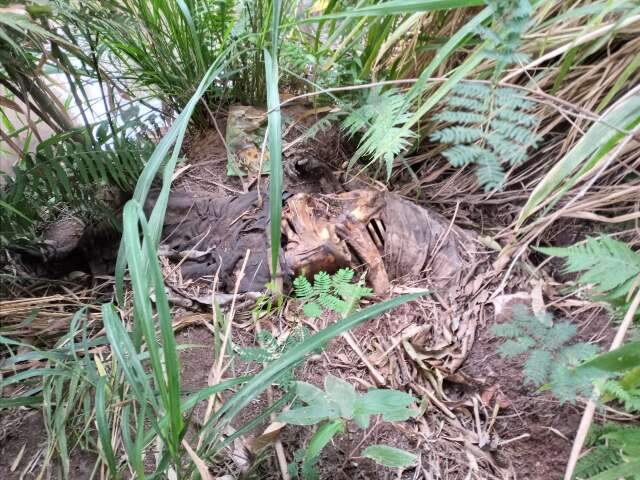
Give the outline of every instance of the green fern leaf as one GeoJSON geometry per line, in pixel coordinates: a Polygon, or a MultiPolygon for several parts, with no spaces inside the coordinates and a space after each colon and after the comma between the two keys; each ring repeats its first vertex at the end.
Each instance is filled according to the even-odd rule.
{"type": "Polygon", "coordinates": [[[543,338],[543,341],[546,347],[550,350],[555,350],[573,338],[577,334],[577,329],[574,324],[567,322],[559,322],[549,328],[543,338]]]}
{"type": "Polygon", "coordinates": [[[606,445],[602,445],[593,449],[586,455],[579,460],[576,466],[575,473],[575,478],[589,478],[620,464],[622,462],[622,458],[618,449],[606,445]]]}
{"type": "Polygon", "coordinates": [[[484,188],[485,191],[490,191],[501,187],[505,176],[504,171],[497,158],[492,152],[484,151],[483,155],[480,156],[477,162],[478,165],[476,171],[479,182],[484,188]]]}
{"type": "Polygon", "coordinates": [[[354,271],[349,268],[344,268],[339,270],[332,276],[332,283],[334,288],[338,288],[340,286],[348,284],[353,280],[354,275],[354,271]]]}
{"type": "Polygon", "coordinates": [[[593,284],[598,291],[609,295],[613,298],[619,298],[627,295],[635,279],[640,273],[640,255],[629,248],[625,243],[606,236],[596,238],[590,238],[585,243],[568,247],[544,248],[538,249],[546,254],[566,258],[565,272],[571,273],[582,272],[578,279],[580,284],[593,284]]]}
{"type": "MultiPolygon", "coordinates": [[[[476,98],[472,98],[464,96],[457,96],[453,95],[446,99],[447,106],[459,109],[458,110],[446,112],[453,112],[455,119],[455,114],[460,112],[467,113],[473,113],[482,114],[483,120],[484,121],[490,109],[490,104],[484,100],[480,100],[476,98]],[[469,112],[465,112],[466,109],[469,112]]],[[[455,122],[461,124],[459,116],[455,122]]]]}
{"type": "Polygon", "coordinates": [[[347,305],[344,301],[333,295],[324,294],[326,295],[321,295],[318,299],[319,303],[326,309],[340,314],[347,313],[347,305]]]}
{"type": "Polygon", "coordinates": [[[550,352],[543,350],[532,350],[524,365],[523,372],[526,382],[537,386],[541,385],[547,381],[549,375],[551,364],[553,360],[552,354],[550,352]]]}
{"type": "Polygon", "coordinates": [[[312,302],[313,303],[308,303],[304,304],[303,309],[304,314],[308,317],[311,318],[316,318],[321,316],[322,314],[322,309],[320,305],[312,302]]]}
{"type": "Polygon", "coordinates": [[[484,116],[481,114],[473,112],[461,111],[444,111],[434,116],[433,119],[436,121],[465,124],[473,124],[482,123],[484,120],[484,116]]]}
{"type": "Polygon", "coordinates": [[[626,388],[618,380],[610,380],[605,382],[602,388],[603,393],[608,394],[624,405],[625,410],[631,412],[640,411],[640,388],[626,388]]]}
{"type": "Polygon", "coordinates": [[[479,128],[460,126],[446,128],[433,133],[430,137],[431,141],[436,141],[444,143],[452,143],[456,144],[461,143],[469,143],[480,139],[483,135],[483,131],[479,128]]]}
{"type": "Polygon", "coordinates": [[[520,336],[524,334],[524,330],[515,322],[510,322],[506,323],[498,324],[491,325],[490,329],[493,335],[497,337],[511,338],[515,338],[520,336]]]}
{"type": "Polygon", "coordinates": [[[342,126],[350,137],[359,132],[364,131],[357,150],[349,163],[350,168],[356,161],[364,156],[369,156],[375,161],[383,162],[386,166],[387,178],[390,178],[394,158],[409,147],[416,136],[415,132],[404,126],[411,116],[404,98],[403,94],[396,90],[387,90],[381,93],[379,89],[372,89],[364,105],[350,113],[342,122],[342,126]]]}
{"type": "Polygon", "coordinates": [[[293,285],[296,296],[301,299],[308,299],[312,296],[314,291],[312,286],[308,280],[303,276],[299,276],[293,281],[293,285]]]}
{"type": "Polygon", "coordinates": [[[525,336],[521,336],[516,339],[509,339],[499,346],[497,350],[500,355],[506,358],[511,358],[522,354],[528,351],[535,345],[535,341],[530,337],[525,336]]]}
{"type": "Polygon", "coordinates": [[[582,362],[594,356],[599,352],[599,348],[595,345],[587,343],[576,343],[576,344],[563,348],[560,353],[564,360],[569,365],[578,365],[582,362]]]}
{"type": "Polygon", "coordinates": [[[321,271],[314,275],[314,279],[313,292],[317,294],[324,294],[328,293],[331,287],[331,277],[328,273],[321,271]]]}
{"type": "Polygon", "coordinates": [[[467,164],[476,162],[480,156],[484,154],[484,150],[480,147],[476,145],[456,145],[443,152],[443,156],[448,159],[452,166],[457,167],[461,167],[467,165],[467,164]]]}
{"type": "Polygon", "coordinates": [[[484,100],[490,95],[492,91],[492,87],[488,85],[479,83],[465,83],[457,83],[452,89],[452,94],[456,96],[464,96],[484,100]]]}

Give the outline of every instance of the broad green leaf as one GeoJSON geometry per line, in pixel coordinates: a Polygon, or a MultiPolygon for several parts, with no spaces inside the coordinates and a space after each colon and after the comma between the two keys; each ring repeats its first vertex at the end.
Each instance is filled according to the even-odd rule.
{"type": "Polygon", "coordinates": [[[405,468],[416,464],[417,460],[416,455],[397,448],[385,445],[371,445],[362,452],[362,456],[369,458],[382,465],[391,468],[405,468]]]}
{"type": "Polygon", "coordinates": [[[326,401],[327,398],[324,392],[319,388],[307,382],[299,381],[295,382],[296,388],[296,394],[300,400],[308,404],[313,404],[319,402],[326,401]]]}
{"type": "Polygon", "coordinates": [[[416,415],[418,411],[408,407],[417,400],[412,396],[406,393],[394,390],[380,389],[373,389],[358,398],[353,414],[358,416],[382,414],[385,421],[403,421],[416,415]]]}
{"type": "Polygon", "coordinates": [[[353,385],[339,378],[332,375],[327,375],[325,378],[325,390],[329,399],[338,405],[341,417],[349,419],[353,417],[354,410],[358,396],[353,385]]]}
{"type": "Polygon", "coordinates": [[[630,461],[616,466],[590,478],[589,480],[618,480],[622,478],[634,478],[630,476],[636,475],[639,470],[640,472],[640,459],[634,459],[630,461]]]}
{"type": "Polygon", "coordinates": [[[577,370],[589,369],[594,368],[608,372],[615,373],[622,373],[640,366],[640,341],[627,343],[627,344],[615,350],[601,354],[589,361],[579,366],[577,370]]]}
{"type": "Polygon", "coordinates": [[[293,409],[280,413],[277,418],[278,421],[296,425],[314,425],[323,420],[335,418],[339,416],[339,412],[338,407],[328,402],[326,403],[319,403],[310,406],[293,409]]]}
{"type": "MultiPolygon", "coordinates": [[[[264,55],[267,91],[268,121],[269,152],[270,166],[270,188],[269,192],[270,212],[271,270],[273,277],[278,273],[278,261],[280,249],[283,182],[282,153],[282,134],[280,105],[278,89],[278,68],[276,52],[274,52],[275,59],[265,48],[264,55]]],[[[274,8],[280,2],[274,1],[274,8]]],[[[272,49],[276,50],[275,44],[272,49]]]]}
{"type": "Polygon", "coordinates": [[[344,432],[345,424],[340,418],[335,420],[321,425],[310,440],[305,453],[304,460],[305,463],[312,463],[319,455],[322,450],[332,439],[336,434],[344,432]]]}

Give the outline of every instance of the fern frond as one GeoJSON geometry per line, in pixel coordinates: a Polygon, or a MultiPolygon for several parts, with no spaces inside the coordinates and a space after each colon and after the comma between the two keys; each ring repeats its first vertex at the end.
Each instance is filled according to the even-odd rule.
{"type": "Polygon", "coordinates": [[[358,304],[362,298],[372,295],[372,290],[364,286],[364,279],[356,283],[352,283],[354,272],[351,268],[339,269],[333,276],[325,272],[320,272],[315,275],[313,286],[303,275],[296,278],[293,283],[295,295],[303,301],[303,311],[306,316],[312,318],[319,317],[325,310],[345,315],[351,312],[358,304]]]}
{"type": "Polygon", "coordinates": [[[446,101],[448,108],[433,118],[438,121],[445,121],[455,124],[430,134],[430,140],[454,145],[442,153],[454,167],[461,167],[472,163],[477,165],[476,173],[479,181],[486,191],[499,188],[503,184],[505,175],[503,164],[516,166],[526,160],[528,149],[536,147],[539,139],[534,130],[537,119],[528,111],[534,104],[524,99],[521,93],[509,88],[491,88],[485,85],[471,85],[463,89],[458,86],[446,101]]]}
{"type": "Polygon", "coordinates": [[[453,167],[461,167],[477,161],[479,157],[486,152],[480,147],[476,145],[456,145],[446,150],[442,154],[450,163],[453,167]]]}
{"type": "Polygon", "coordinates": [[[533,127],[537,124],[537,120],[534,115],[529,114],[527,110],[518,110],[513,108],[513,105],[509,105],[508,107],[502,107],[498,106],[496,109],[495,114],[496,117],[501,120],[510,122],[521,125],[527,127],[533,127]]]}
{"type": "Polygon", "coordinates": [[[492,87],[488,85],[479,83],[465,83],[457,83],[452,89],[452,94],[455,96],[464,96],[478,99],[483,100],[491,94],[492,87]]]}
{"type": "MultiPolygon", "coordinates": [[[[617,479],[622,477],[614,472],[615,467],[626,462],[640,462],[640,451],[638,447],[640,443],[640,427],[609,422],[603,425],[593,425],[588,435],[587,444],[593,448],[584,456],[578,462],[575,473],[577,478],[591,478],[597,475],[597,478],[606,478],[617,479]]],[[[631,479],[637,476],[631,475],[624,477],[631,479]]]]}
{"type": "Polygon", "coordinates": [[[347,305],[345,301],[333,295],[325,294],[318,298],[319,304],[326,309],[340,314],[347,313],[347,305]]]}
{"type": "Polygon", "coordinates": [[[493,324],[490,329],[493,335],[497,337],[511,338],[515,338],[524,334],[525,331],[515,322],[509,322],[507,323],[497,324],[493,324]]]}
{"type": "Polygon", "coordinates": [[[574,324],[567,322],[558,322],[546,331],[541,340],[549,350],[555,350],[573,338],[577,334],[577,329],[574,324]]]}
{"type": "Polygon", "coordinates": [[[444,111],[434,116],[434,120],[444,122],[466,124],[474,124],[484,122],[484,118],[483,114],[460,110],[458,111],[444,111]]]}
{"type": "Polygon", "coordinates": [[[601,445],[592,449],[584,456],[580,458],[576,466],[575,473],[575,478],[590,478],[615,466],[620,464],[622,460],[619,449],[605,445],[601,445]]]}
{"type": "Polygon", "coordinates": [[[433,133],[429,138],[433,141],[437,141],[443,143],[447,143],[456,144],[473,142],[482,138],[483,134],[482,129],[478,128],[463,126],[455,126],[446,128],[433,133]]]}
{"type": "Polygon", "coordinates": [[[494,189],[499,189],[504,181],[504,171],[499,162],[497,157],[492,152],[484,151],[483,155],[481,155],[477,161],[477,165],[476,174],[481,185],[483,185],[486,192],[494,189]]]}
{"type": "MultiPolygon", "coordinates": [[[[490,111],[490,105],[486,101],[478,99],[471,97],[451,95],[446,100],[447,106],[452,107],[459,109],[464,109],[470,112],[474,112],[479,114],[485,114],[490,111]]],[[[483,119],[486,117],[483,115],[483,119]]],[[[453,111],[455,112],[459,110],[453,111]]]]}
{"type": "Polygon", "coordinates": [[[350,137],[359,132],[364,131],[357,150],[348,166],[352,166],[360,157],[369,156],[375,161],[379,161],[385,164],[388,178],[390,177],[394,158],[410,146],[416,135],[411,129],[404,126],[409,119],[411,115],[403,94],[397,90],[390,89],[381,93],[379,89],[372,89],[364,105],[351,112],[342,122],[342,126],[350,137]]]}
{"type": "Polygon", "coordinates": [[[613,298],[623,297],[628,293],[634,281],[640,273],[640,254],[634,251],[625,243],[606,236],[596,238],[590,238],[585,243],[568,247],[540,248],[539,250],[546,254],[562,257],[566,259],[565,273],[583,272],[578,278],[578,282],[582,284],[592,284],[601,293],[608,294],[613,298]]]}
{"type": "Polygon", "coordinates": [[[576,344],[563,348],[560,353],[565,362],[569,365],[576,366],[588,359],[594,356],[598,353],[599,349],[596,345],[588,343],[576,343],[576,344]]]}
{"type": "Polygon", "coordinates": [[[333,276],[331,280],[334,288],[338,288],[343,285],[350,284],[353,279],[355,273],[352,269],[348,268],[344,268],[338,270],[333,276]]]}
{"type": "Polygon", "coordinates": [[[489,45],[483,50],[486,56],[495,60],[496,65],[491,85],[464,82],[455,86],[445,100],[447,109],[433,118],[437,121],[445,121],[455,125],[435,132],[430,136],[431,140],[452,145],[445,156],[453,166],[460,167],[473,163],[477,165],[476,172],[480,185],[487,191],[500,188],[504,184],[505,173],[503,165],[518,166],[527,158],[527,149],[537,147],[538,138],[535,133],[536,119],[530,112],[534,106],[522,91],[497,86],[497,79],[506,66],[526,61],[526,55],[519,52],[520,39],[528,27],[532,10],[527,0],[488,0],[488,5],[494,10],[494,25],[490,28],[481,25],[476,31],[489,45]],[[474,146],[474,150],[462,148],[474,146]]]}
{"type": "Polygon", "coordinates": [[[549,351],[541,350],[533,350],[530,354],[524,365],[523,372],[526,382],[536,385],[541,385],[547,381],[553,359],[552,355],[549,351]]]}
{"type": "Polygon", "coordinates": [[[499,109],[506,108],[513,111],[514,110],[529,111],[535,107],[535,103],[527,98],[524,92],[517,89],[506,87],[496,88],[495,92],[496,104],[499,109]]]}
{"type": "Polygon", "coordinates": [[[611,396],[624,405],[625,410],[631,412],[640,411],[640,388],[625,388],[619,381],[613,380],[608,380],[602,387],[602,392],[611,396]]]}
{"type": "Polygon", "coordinates": [[[551,389],[555,397],[562,403],[575,401],[578,395],[590,391],[592,387],[592,377],[581,375],[580,373],[570,369],[565,365],[560,363],[555,363],[552,367],[549,379],[551,389]]]}
{"type": "Polygon", "coordinates": [[[525,381],[539,386],[548,383],[553,393],[561,402],[572,401],[580,394],[587,396],[591,395],[593,382],[602,379],[603,372],[597,369],[575,368],[578,364],[596,354],[598,347],[584,343],[578,343],[566,346],[577,334],[575,326],[567,322],[559,322],[554,325],[551,316],[535,316],[523,306],[520,308],[513,307],[513,322],[493,326],[491,331],[499,336],[508,338],[497,350],[502,357],[511,357],[523,354],[527,355],[523,370],[525,381]]]}
{"type": "Polygon", "coordinates": [[[534,132],[529,129],[512,122],[495,119],[491,122],[491,127],[493,131],[499,133],[504,137],[518,143],[518,144],[529,147],[535,147],[537,143],[537,138],[534,132]]]}
{"type": "Polygon", "coordinates": [[[522,354],[528,351],[535,345],[535,341],[531,337],[525,336],[521,336],[515,339],[510,339],[506,340],[503,344],[499,346],[497,350],[500,355],[506,358],[511,358],[522,354]]]}
{"type": "Polygon", "coordinates": [[[310,282],[303,276],[298,276],[293,282],[294,291],[296,295],[299,299],[309,299],[314,294],[314,290],[310,282]]]}
{"type": "Polygon", "coordinates": [[[313,292],[319,294],[327,294],[331,287],[332,281],[331,277],[327,272],[321,271],[314,275],[314,279],[313,292]]]}

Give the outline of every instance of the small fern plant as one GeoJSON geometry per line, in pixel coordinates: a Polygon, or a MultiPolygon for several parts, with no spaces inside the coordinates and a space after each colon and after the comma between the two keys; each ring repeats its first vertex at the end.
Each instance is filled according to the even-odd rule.
{"type": "Polygon", "coordinates": [[[538,248],[538,250],[546,254],[560,257],[565,259],[566,263],[564,270],[567,273],[581,273],[577,280],[581,285],[591,284],[597,292],[612,300],[623,299],[632,293],[632,289],[639,287],[640,269],[640,253],[634,251],[625,243],[607,236],[602,236],[595,238],[589,238],[585,242],[567,247],[538,248]]]}
{"type": "Polygon", "coordinates": [[[411,113],[407,106],[406,100],[403,94],[397,90],[393,89],[382,91],[378,88],[371,90],[362,105],[352,111],[342,122],[342,127],[350,138],[363,131],[358,148],[349,163],[349,169],[361,158],[365,156],[370,157],[373,162],[378,162],[385,167],[387,179],[391,176],[394,159],[411,145],[416,136],[415,132],[405,126],[411,117],[411,113]]]}
{"type": "Polygon", "coordinates": [[[354,272],[351,268],[339,269],[333,276],[323,271],[315,274],[313,284],[303,276],[297,277],[293,283],[294,290],[296,297],[302,301],[304,314],[311,318],[317,318],[327,311],[337,313],[344,317],[353,312],[360,303],[361,299],[372,295],[372,290],[364,286],[364,278],[353,283],[354,272]]]}
{"type": "Polygon", "coordinates": [[[523,370],[525,382],[539,387],[547,384],[551,391],[561,402],[574,401],[578,394],[590,396],[592,392],[592,384],[599,374],[589,369],[575,369],[578,365],[598,352],[598,348],[594,345],[581,342],[570,344],[577,332],[575,325],[568,322],[554,322],[550,315],[539,317],[532,314],[525,306],[514,306],[512,322],[492,325],[491,330],[494,335],[505,340],[497,349],[498,354],[505,358],[512,358],[522,355],[526,357],[523,370]]]}
{"type": "Polygon", "coordinates": [[[456,85],[445,100],[445,110],[433,117],[436,122],[445,122],[451,125],[431,134],[430,140],[452,146],[442,153],[452,166],[459,168],[471,164],[475,165],[479,184],[487,191],[501,188],[505,179],[505,166],[516,167],[526,160],[529,150],[537,146],[539,139],[536,130],[537,121],[532,111],[535,105],[522,91],[497,86],[499,77],[507,66],[521,63],[527,58],[518,51],[522,36],[528,27],[532,10],[529,0],[488,0],[487,4],[495,11],[493,28],[479,27],[478,34],[485,39],[484,55],[496,61],[490,84],[476,84],[464,83],[456,85]]]}

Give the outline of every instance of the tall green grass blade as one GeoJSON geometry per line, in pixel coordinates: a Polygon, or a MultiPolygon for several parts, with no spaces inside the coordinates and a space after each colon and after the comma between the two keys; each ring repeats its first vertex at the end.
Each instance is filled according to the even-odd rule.
{"type": "Polygon", "coordinates": [[[601,112],[619,92],[626,83],[630,76],[634,74],[640,67],[640,55],[636,55],[631,61],[617,79],[615,83],[608,93],[601,101],[595,110],[596,113],[601,112]]]}
{"type": "Polygon", "coordinates": [[[491,16],[492,12],[490,8],[485,8],[470,20],[449,39],[443,46],[439,48],[436,54],[430,63],[423,71],[417,81],[412,87],[407,94],[407,102],[412,101],[422,93],[430,78],[441,64],[462,44],[471,36],[475,33],[478,27],[491,16]]]}
{"type": "MultiPolygon", "coordinates": [[[[163,382],[166,374],[166,399],[165,408],[170,420],[170,429],[173,453],[177,455],[180,446],[184,425],[181,413],[180,388],[180,365],[172,323],[172,319],[164,284],[164,279],[157,260],[155,248],[151,242],[146,241],[147,258],[151,259],[150,267],[156,301],[156,306],[162,341],[162,357],[164,368],[158,372],[162,377],[163,382]]],[[[144,237],[148,238],[151,234],[141,209],[137,206],[138,213],[142,227],[144,237]]],[[[151,316],[148,321],[152,322],[151,316]]],[[[146,344],[149,345],[149,339],[146,344]]]]}
{"type": "Polygon", "coordinates": [[[129,404],[123,406],[121,418],[121,433],[123,446],[126,454],[128,462],[136,476],[143,479],[145,475],[144,469],[143,452],[143,446],[141,440],[144,436],[144,422],[146,410],[146,405],[141,405],[135,423],[136,440],[134,441],[131,436],[131,412],[132,406],[129,404]]]}
{"type": "MultiPolygon", "coordinates": [[[[162,188],[152,212],[149,225],[151,235],[149,239],[155,247],[159,241],[170,190],[171,180],[189,121],[201,97],[213,82],[222,72],[226,65],[229,49],[220,54],[214,63],[210,66],[195,92],[183,110],[178,116],[171,127],[158,144],[141,173],[136,186],[133,197],[142,206],[145,201],[155,177],[164,164],[162,188]],[[168,161],[167,156],[173,145],[173,149],[168,161]]],[[[124,274],[126,266],[126,248],[123,241],[120,246],[116,263],[115,279],[116,285],[116,298],[121,305],[124,301],[124,274]]]]}
{"type": "MultiPolygon", "coordinates": [[[[102,453],[111,474],[111,478],[117,479],[122,478],[117,467],[117,461],[111,443],[111,430],[108,418],[107,409],[106,393],[107,387],[107,377],[101,377],[96,387],[96,403],[95,407],[96,411],[96,424],[102,453]]],[[[128,430],[128,424],[124,424],[123,428],[128,430]]]]}
{"type": "Polygon", "coordinates": [[[278,65],[278,48],[281,0],[272,0],[271,51],[264,49],[264,55],[267,95],[269,148],[270,162],[270,188],[269,192],[270,210],[271,270],[274,279],[278,274],[278,260],[280,251],[283,177],[282,158],[282,134],[280,105],[278,87],[279,78],[278,65]]]}
{"type": "Polygon", "coordinates": [[[555,197],[549,205],[554,205],[562,196],[567,191],[599,165],[615,147],[624,136],[618,129],[625,131],[632,129],[640,123],[640,95],[636,94],[630,96],[603,115],[601,121],[596,121],[570,151],[558,162],[550,170],[534,189],[520,213],[516,225],[516,229],[520,228],[528,218],[553,196],[555,197]]]}
{"type": "Polygon", "coordinates": [[[142,364],[141,364],[136,350],[127,331],[118,317],[112,304],[103,304],[101,308],[104,326],[108,337],[113,355],[118,362],[124,374],[136,400],[140,403],[150,402],[156,411],[160,411],[155,395],[153,395],[147,375],[142,364]]]}
{"type": "Polygon", "coordinates": [[[444,10],[457,8],[481,6],[485,4],[484,0],[389,0],[391,1],[382,2],[357,8],[347,9],[340,12],[311,18],[303,20],[305,23],[322,21],[345,18],[367,16],[381,16],[407,14],[418,12],[444,10]]]}
{"type": "Polygon", "coordinates": [[[281,114],[279,107],[278,80],[278,72],[277,63],[273,62],[269,52],[264,49],[267,90],[267,103],[269,111],[268,118],[269,151],[270,159],[270,188],[269,192],[270,210],[271,267],[272,274],[275,279],[278,272],[278,261],[280,249],[281,232],[282,199],[283,177],[282,161],[281,114]]]}

